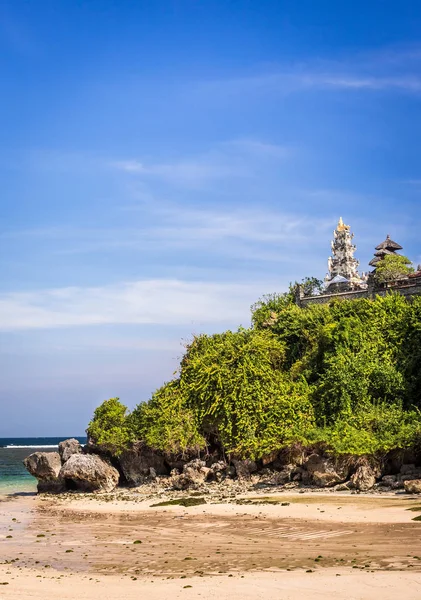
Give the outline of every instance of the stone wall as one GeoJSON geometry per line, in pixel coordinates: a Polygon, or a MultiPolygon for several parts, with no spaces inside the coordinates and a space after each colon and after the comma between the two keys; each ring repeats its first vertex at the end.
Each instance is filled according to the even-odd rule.
{"type": "Polygon", "coordinates": [[[365,298],[373,298],[376,296],[385,296],[390,293],[396,292],[407,298],[410,298],[417,295],[421,295],[421,281],[414,283],[408,283],[406,282],[400,285],[393,285],[386,287],[372,287],[365,290],[360,290],[337,293],[325,294],[314,296],[304,296],[299,291],[296,296],[296,301],[297,305],[303,308],[313,304],[325,304],[335,300],[351,300],[365,298]]]}

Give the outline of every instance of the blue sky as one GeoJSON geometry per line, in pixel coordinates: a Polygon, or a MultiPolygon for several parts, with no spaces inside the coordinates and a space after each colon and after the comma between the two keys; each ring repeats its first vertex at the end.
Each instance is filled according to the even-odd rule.
{"type": "Polygon", "coordinates": [[[332,231],[340,215],[353,228],[362,270],[367,269],[374,248],[389,232],[414,262],[421,262],[420,226],[421,160],[421,4],[416,1],[318,1],[80,0],[3,0],[0,4],[0,205],[0,435],[81,435],[96,405],[116,394],[131,407],[145,399],[175,371],[184,341],[199,332],[211,332],[250,324],[249,305],[264,293],[285,290],[289,282],[310,275],[324,278],[332,231]]]}

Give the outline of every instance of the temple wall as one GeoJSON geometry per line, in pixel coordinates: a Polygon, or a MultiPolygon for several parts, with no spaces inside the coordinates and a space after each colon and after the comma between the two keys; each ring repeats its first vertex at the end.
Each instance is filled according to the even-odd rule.
{"type": "Polygon", "coordinates": [[[373,298],[377,295],[383,297],[392,292],[396,292],[407,298],[411,298],[412,296],[421,295],[421,281],[420,283],[398,286],[393,286],[386,288],[379,288],[338,293],[326,294],[315,296],[303,297],[305,296],[297,296],[296,301],[299,306],[304,307],[314,304],[325,304],[330,302],[333,300],[351,300],[365,298],[373,298]]]}
{"type": "Polygon", "coordinates": [[[353,291],[330,294],[326,294],[315,296],[301,297],[297,303],[302,307],[305,307],[312,304],[323,304],[328,303],[334,299],[343,300],[350,300],[370,297],[368,290],[359,290],[357,291],[353,291]]]}

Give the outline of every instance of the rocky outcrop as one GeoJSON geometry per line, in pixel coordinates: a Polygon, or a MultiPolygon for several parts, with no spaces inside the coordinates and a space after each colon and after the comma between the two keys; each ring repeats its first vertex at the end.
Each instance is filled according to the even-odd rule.
{"type": "Polygon", "coordinates": [[[65,490],[64,482],[59,475],[61,468],[61,462],[59,453],[55,452],[36,452],[24,459],[23,464],[30,474],[38,479],[38,492],[48,492],[57,493],[65,490]]]}
{"type": "Polygon", "coordinates": [[[165,463],[164,457],[157,452],[138,443],[132,448],[123,452],[119,459],[119,463],[121,470],[129,485],[139,486],[149,477],[155,478],[158,475],[167,475],[169,471],[165,463]]]}
{"type": "Polygon", "coordinates": [[[92,454],[88,455],[80,454],[73,454],[62,467],[59,474],[60,478],[64,480],[67,488],[77,490],[88,492],[97,492],[101,491],[108,492],[112,491],[117,486],[119,479],[119,474],[117,470],[104,460],[97,455],[92,454]]]}
{"type": "Polygon", "coordinates": [[[397,480],[397,479],[396,475],[386,475],[382,477],[380,482],[379,483],[380,486],[387,487],[392,487],[396,484],[397,480]]]}
{"type": "Polygon", "coordinates": [[[63,441],[59,443],[58,449],[62,465],[74,454],[78,454],[82,452],[82,448],[78,440],[74,438],[70,438],[63,441]]]}
{"type": "Polygon", "coordinates": [[[360,491],[367,491],[373,488],[376,482],[376,474],[374,468],[368,464],[361,464],[352,476],[350,481],[352,486],[356,489],[360,491]]]}
{"type": "Polygon", "coordinates": [[[184,465],[182,474],[180,474],[176,471],[172,473],[172,486],[174,489],[181,490],[200,487],[210,476],[212,472],[211,468],[206,467],[206,463],[198,458],[184,465]]]}
{"type": "Polygon", "coordinates": [[[418,479],[414,480],[407,480],[404,482],[404,486],[405,492],[415,494],[421,494],[421,479],[418,479]]]}
{"type": "Polygon", "coordinates": [[[309,456],[303,465],[304,473],[303,471],[302,479],[304,483],[311,483],[319,487],[330,487],[346,481],[349,475],[350,466],[347,458],[340,458],[334,459],[329,457],[325,457],[315,453],[309,456]]]}
{"type": "Polygon", "coordinates": [[[246,479],[244,480],[250,479],[252,473],[257,472],[257,467],[256,463],[252,460],[246,459],[243,460],[233,459],[232,462],[235,468],[237,477],[240,479],[246,479]]]}
{"type": "Polygon", "coordinates": [[[219,482],[228,477],[235,474],[235,470],[234,467],[231,467],[225,462],[221,460],[210,465],[210,471],[209,478],[219,482]]]}

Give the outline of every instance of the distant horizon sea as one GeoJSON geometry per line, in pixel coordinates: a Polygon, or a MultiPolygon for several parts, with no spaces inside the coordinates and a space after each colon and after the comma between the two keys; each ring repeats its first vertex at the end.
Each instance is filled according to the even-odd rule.
{"type": "Polygon", "coordinates": [[[37,480],[28,473],[23,465],[22,460],[34,452],[39,451],[54,451],[58,449],[58,445],[60,441],[73,437],[79,440],[81,444],[86,444],[86,436],[62,436],[60,437],[20,437],[0,438],[0,495],[19,493],[30,493],[36,491],[37,480]]]}

